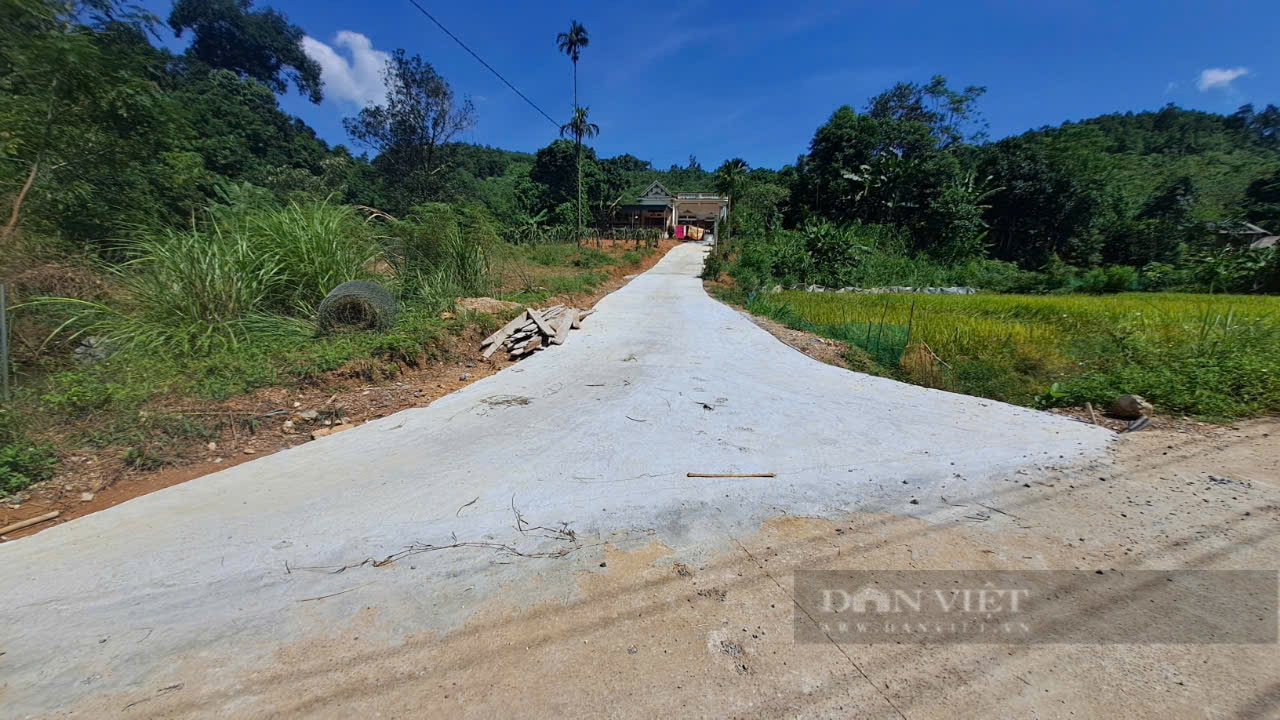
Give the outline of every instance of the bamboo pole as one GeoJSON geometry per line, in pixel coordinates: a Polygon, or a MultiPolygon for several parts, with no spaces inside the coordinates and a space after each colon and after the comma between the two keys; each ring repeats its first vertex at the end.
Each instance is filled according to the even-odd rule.
{"type": "Polygon", "coordinates": [[[0,536],[38,524],[59,517],[61,511],[52,511],[48,513],[11,524],[0,529],[0,536]]]}

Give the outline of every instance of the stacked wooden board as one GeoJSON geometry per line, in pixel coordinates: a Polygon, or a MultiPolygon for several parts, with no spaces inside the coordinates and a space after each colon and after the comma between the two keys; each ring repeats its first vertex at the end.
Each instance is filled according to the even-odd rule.
{"type": "Polygon", "coordinates": [[[563,344],[570,330],[580,328],[580,321],[596,311],[592,310],[583,311],[561,305],[557,305],[543,310],[528,309],[482,342],[483,357],[488,359],[500,348],[509,354],[510,359],[515,360],[551,346],[563,344]]]}

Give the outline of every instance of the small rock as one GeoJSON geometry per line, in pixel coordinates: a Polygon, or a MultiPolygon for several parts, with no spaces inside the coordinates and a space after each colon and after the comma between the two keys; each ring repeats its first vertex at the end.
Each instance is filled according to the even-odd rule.
{"type": "Polygon", "coordinates": [[[209,441],[206,446],[209,451],[216,451],[218,446],[216,442],[209,441]]]}
{"type": "Polygon", "coordinates": [[[464,373],[458,377],[460,381],[465,381],[469,379],[470,377],[470,373],[464,373]]]}
{"type": "Polygon", "coordinates": [[[79,344],[73,351],[73,359],[77,362],[83,364],[91,364],[106,359],[111,353],[111,349],[103,338],[90,336],[82,339],[79,344]]]}
{"type": "Polygon", "coordinates": [[[285,420],[282,425],[282,429],[286,432],[291,432],[294,430],[295,426],[292,420],[285,420]]]}
{"type": "Polygon", "coordinates": [[[1140,395],[1126,394],[1115,399],[1110,408],[1110,413],[1116,417],[1124,419],[1136,419],[1143,416],[1150,416],[1155,408],[1140,395]]]}
{"type": "Polygon", "coordinates": [[[354,426],[348,425],[340,425],[326,428],[319,428],[311,432],[311,438],[315,440],[344,430],[354,426]]]}
{"type": "Polygon", "coordinates": [[[248,455],[252,455],[257,451],[252,448],[246,448],[243,450],[243,454],[248,455]]]}
{"type": "Polygon", "coordinates": [[[314,409],[310,409],[299,413],[299,417],[304,420],[309,421],[313,421],[319,418],[319,412],[314,409]]]}
{"type": "Polygon", "coordinates": [[[94,500],[95,494],[91,492],[82,492],[80,495],[81,502],[88,502],[94,500]]]}
{"type": "Polygon", "coordinates": [[[293,402],[292,407],[296,409],[297,408],[301,407],[301,403],[297,401],[293,402]]]}

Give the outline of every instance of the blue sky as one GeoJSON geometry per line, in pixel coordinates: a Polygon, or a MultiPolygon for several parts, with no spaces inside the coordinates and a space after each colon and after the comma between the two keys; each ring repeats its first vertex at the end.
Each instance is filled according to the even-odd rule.
{"type": "MultiPolygon", "coordinates": [[[[901,80],[923,81],[939,72],[954,86],[985,85],[989,91],[980,104],[993,138],[1112,111],[1155,109],[1171,101],[1185,107],[1228,113],[1244,102],[1280,104],[1280,57],[1273,38],[1280,21],[1280,2],[1075,1],[989,2],[778,2],[693,0],[669,5],[593,2],[454,2],[418,1],[554,118],[568,120],[572,107],[570,62],[555,49],[555,36],[577,18],[592,37],[579,65],[579,93],[602,132],[594,144],[603,157],[628,151],[663,168],[694,155],[709,169],[730,156],[741,156],[754,166],[779,167],[805,151],[814,131],[841,103],[861,107],[868,97],[901,80]]],[[[431,61],[459,93],[474,99],[480,121],[461,140],[532,152],[557,137],[555,129],[404,0],[358,3],[327,0],[258,0],[281,10],[308,33],[311,50],[326,61],[326,100],[316,107],[294,93],[282,99],[283,108],[301,116],[331,143],[348,143],[340,120],[358,111],[360,98],[376,95],[379,53],[402,47],[431,61]]],[[[148,0],[144,4],[164,18],[171,3],[148,0]]]]}

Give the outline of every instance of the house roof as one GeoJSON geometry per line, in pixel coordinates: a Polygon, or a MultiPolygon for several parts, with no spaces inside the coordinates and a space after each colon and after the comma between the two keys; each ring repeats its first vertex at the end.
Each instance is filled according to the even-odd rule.
{"type": "Polygon", "coordinates": [[[674,196],[661,182],[654,180],[641,195],[640,198],[656,198],[660,197],[669,198],[674,196]]]}
{"type": "Polygon", "coordinates": [[[658,206],[668,207],[676,200],[684,202],[717,202],[724,204],[728,199],[716,193],[696,191],[690,192],[682,191],[673,193],[660,181],[655,180],[629,205],[654,207],[658,206]]]}

